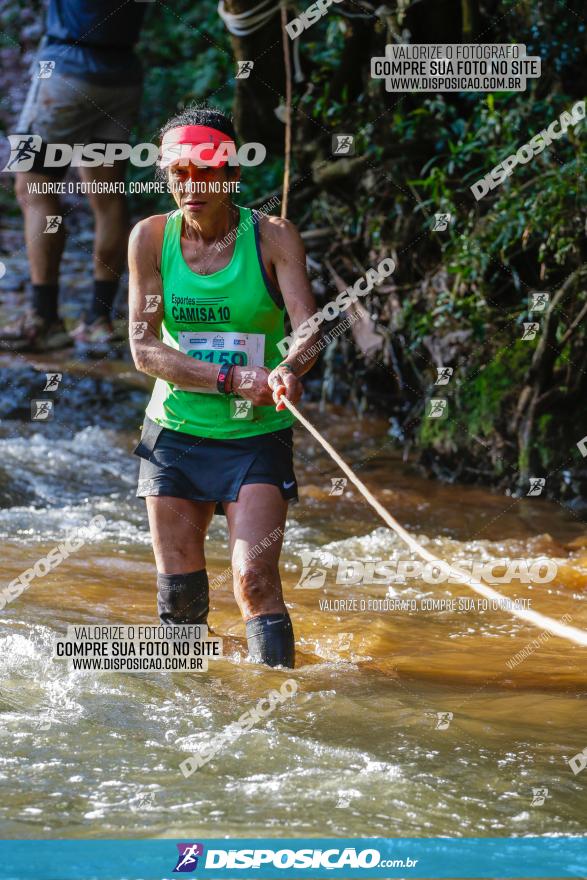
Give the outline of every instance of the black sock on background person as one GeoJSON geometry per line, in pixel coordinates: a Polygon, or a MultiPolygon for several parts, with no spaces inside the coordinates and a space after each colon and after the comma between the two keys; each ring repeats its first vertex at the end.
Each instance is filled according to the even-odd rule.
{"type": "Polygon", "coordinates": [[[50,325],[58,320],[58,308],[59,286],[58,282],[49,284],[32,284],[32,310],[50,325]]]}
{"type": "Polygon", "coordinates": [[[161,622],[165,624],[206,624],[209,610],[209,589],[208,576],[205,568],[191,573],[181,574],[166,574],[158,573],[157,578],[158,593],[157,598],[158,612],[161,622]]]}
{"type": "Polygon", "coordinates": [[[94,284],[93,297],[89,312],[87,319],[87,323],[92,323],[100,318],[110,320],[114,301],[118,290],[118,280],[113,281],[94,279],[94,284]]]}
{"type": "Polygon", "coordinates": [[[288,613],[272,614],[257,616],[246,622],[246,631],[250,660],[271,666],[282,666],[293,668],[295,663],[295,647],[292,623],[288,613]]]}

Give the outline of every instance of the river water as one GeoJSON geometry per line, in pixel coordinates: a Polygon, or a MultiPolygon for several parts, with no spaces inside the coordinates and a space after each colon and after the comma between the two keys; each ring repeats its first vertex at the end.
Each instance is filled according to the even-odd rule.
{"type": "MultiPolygon", "coordinates": [[[[239,616],[227,581],[212,591],[210,625],[224,641],[224,658],[210,663],[209,673],[156,672],[140,674],[69,672],[63,662],[51,660],[52,641],[70,624],[156,622],[154,571],[143,501],[134,498],[138,460],[131,456],[146,396],[129,365],[65,374],[54,421],[39,425],[28,418],[29,399],[43,386],[29,362],[0,362],[5,416],[0,428],[0,532],[3,542],[4,585],[99,513],[107,520],[105,530],[12,602],[0,613],[0,702],[3,723],[0,756],[1,838],[42,838],[272,836],[474,836],[585,833],[586,773],[574,775],[567,760],[587,746],[585,650],[541,634],[500,610],[337,611],[324,608],[324,600],[472,597],[466,587],[413,580],[383,584],[337,584],[335,570],[327,566],[324,587],[298,589],[304,552],[314,556],[313,568],[332,557],[359,562],[409,559],[406,551],[353,491],[330,495],[336,468],[301,428],[297,432],[297,469],[302,503],[291,508],[282,561],[283,579],[297,638],[298,664],[293,673],[249,665],[239,616]],[[292,675],[298,685],[298,693],[188,779],[178,765],[292,675]],[[512,664],[512,657],[525,648],[526,659],[512,664]]],[[[587,628],[587,527],[557,505],[540,499],[518,499],[471,487],[439,485],[422,478],[392,449],[384,420],[355,421],[347,412],[304,408],[387,507],[439,557],[456,562],[547,557],[559,565],[555,580],[545,585],[513,583],[496,588],[557,619],[568,613],[574,626],[587,628]]],[[[206,548],[211,578],[227,568],[227,544],[223,518],[214,518],[206,548]]]]}

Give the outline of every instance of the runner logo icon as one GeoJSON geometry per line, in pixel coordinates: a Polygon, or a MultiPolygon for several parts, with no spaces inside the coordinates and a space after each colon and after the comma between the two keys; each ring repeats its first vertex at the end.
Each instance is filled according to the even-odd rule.
{"type": "Polygon", "coordinates": [[[46,373],[46,383],[43,391],[55,391],[59,390],[59,384],[62,379],[62,373],[46,373]]]}
{"type": "Polygon", "coordinates": [[[190,873],[194,871],[198,864],[198,857],[203,856],[204,848],[201,843],[181,843],[176,845],[179,853],[176,866],[173,870],[174,873],[190,873]]]}
{"type": "Polygon", "coordinates": [[[147,294],[145,297],[145,302],[144,313],[152,313],[156,312],[161,302],[161,295],[151,295],[147,294]]]}
{"type": "Polygon", "coordinates": [[[54,400],[31,399],[31,419],[42,421],[53,419],[53,414],[54,400]]]}
{"type": "Polygon", "coordinates": [[[303,550],[301,554],[303,566],[299,580],[293,589],[319,589],[323,587],[326,580],[327,568],[332,568],[334,559],[325,559],[310,552],[303,550]]]}
{"type": "Polygon", "coordinates": [[[248,79],[251,73],[254,66],[254,62],[249,60],[244,60],[242,61],[237,61],[238,68],[237,73],[235,78],[242,79],[248,79]]]}
{"type": "Polygon", "coordinates": [[[42,79],[46,79],[50,78],[55,68],[55,61],[50,60],[46,61],[42,60],[38,62],[40,69],[38,73],[37,78],[42,79]]]}
{"type": "Polygon", "coordinates": [[[230,417],[236,419],[251,420],[253,417],[253,410],[252,401],[245,399],[232,399],[230,402],[230,417]]]}
{"type": "Polygon", "coordinates": [[[1,170],[6,171],[31,171],[35,157],[41,151],[42,143],[42,139],[40,135],[30,134],[8,135],[11,152],[6,166],[1,170]]]}

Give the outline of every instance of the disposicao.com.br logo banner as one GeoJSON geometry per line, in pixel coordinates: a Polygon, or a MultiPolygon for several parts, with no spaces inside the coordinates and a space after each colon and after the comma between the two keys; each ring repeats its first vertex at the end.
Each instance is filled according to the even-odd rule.
{"type": "Polygon", "coordinates": [[[230,879],[241,877],[292,880],[299,878],[447,878],[534,878],[587,876],[587,837],[529,838],[459,838],[408,839],[378,838],[328,839],[203,839],[195,834],[193,839],[171,840],[48,840],[0,841],[0,880],[21,880],[31,877],[53,880],[158,880],[181,877],[230,879]]]}

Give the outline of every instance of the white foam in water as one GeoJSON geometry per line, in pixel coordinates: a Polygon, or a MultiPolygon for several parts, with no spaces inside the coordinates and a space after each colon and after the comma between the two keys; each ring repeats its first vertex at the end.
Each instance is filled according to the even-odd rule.
{"type": "MultiPolygon", "coordinates": [[[[27,635],[9,632],[2,637],[2,650],[0,654],[0,695],[19,710],[17,716],[37,722],[48,721],[52,724],[60,723],[60,719],[69,722],[83,714],[83,706],[77,701],[80,673],[68,672],[64,664],[58,663],[51,658],[53,641],[57,633],[48,627],[38,625],[24,626],[27,635]]],[[[6,624],[17,624],[7,620],[6,624]]]]}
{"type": "MultiPolygon", "coordinates": [[[[364,562],[397,562],[401,560],[411,560],[415,558],[403,541],[386,527],[379,527],[367,534],[329,542],[318,549],[309,542],[306,547],[301,540],[296,541],[299,551],[312,551],[317,557],[356,560],[364,562]]],[[[512,549],[508,554],[507,542],[483,540],[463,541],[446,537],[432,539],[422,534],[414,535],[418,542],[440,557],[455,564],[475,562],[485,563],[494,561],[505,562],[519,557],[519,553],[512,549]]]]}
{"type": "Polygon", "coordinates": [[[51,504],[76,501],[81,494],[102,495],[135,483],[138,462],[134,462],[128,452],[115,445],[116,433],[96,427],[89,427],[77,433],[70,439],[50,438],[37,433],[29,437],[20,437],[0,440],[0,468],[5,471],[5,481],[9,487],[12,483],[33,494],[38,504],[51,504]]]}
{"type": "Polygon", "coordinates": [[[113,539],[120,543],[149,544],[149,538],[143,502],[135,499],[138,461],[124,449],[116,445],[116,432],[89,426],[69,439],[51,439],[38,433],[28,438],[20,437],[0,440],[0,478],[9,492],[14,488],[15,494],[26,499],[26,503],[0,509],[0,536],[16,543],[59,541],[72,530],[88,526],[93,517],[100,514],[106,518],[106,526],[91,539],[95,543],[113,539]]]}

